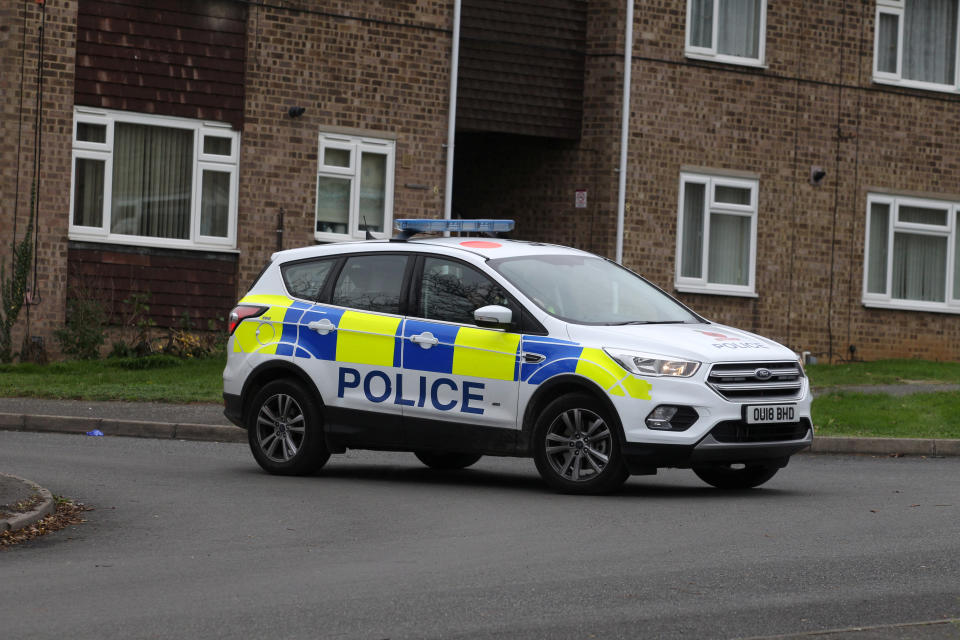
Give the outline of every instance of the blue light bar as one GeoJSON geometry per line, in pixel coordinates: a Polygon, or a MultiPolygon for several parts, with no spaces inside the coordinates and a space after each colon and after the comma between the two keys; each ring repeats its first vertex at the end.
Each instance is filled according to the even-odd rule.
{"type": "Polygon", "coordinates": [[[396,229],[402,231],[410,233],[443,232],[464,232],[491,233],[508,232],[513,230],[515,224],[513,220],[501,219],[457,219],[453,220],[437,219],[399,219],[394,221],[396,229]]]}

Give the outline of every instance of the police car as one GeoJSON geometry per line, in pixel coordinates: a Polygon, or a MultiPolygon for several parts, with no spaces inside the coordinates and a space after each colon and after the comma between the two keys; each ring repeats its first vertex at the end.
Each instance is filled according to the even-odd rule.
{"type": "Polygon", "coordinates": [[[542,478],[555,489],[571,494],[614,491],[631,474],[654,474],[660,467],[688,468],[708,484],[725,489],[747,489],[766,482],[812,441],[809,384],[795,353],[771,340],[706,320],[641,277],[611,261],[574,248],[502,239],[494,234],[513,228],[512,220],[398,220],[399,238],[323,245],[278,252],[230,315],[227,365],[224,372],[225,415],[247,430],[253,457],[272,474],[308,474],[322,467],[331,455],[354,448],[413,452],[423,464],[436,469],[465,469],[485,455],[532,457],[542,478]],[[476,237],[417,237],[418,232],[463,231],[476,237]]]}

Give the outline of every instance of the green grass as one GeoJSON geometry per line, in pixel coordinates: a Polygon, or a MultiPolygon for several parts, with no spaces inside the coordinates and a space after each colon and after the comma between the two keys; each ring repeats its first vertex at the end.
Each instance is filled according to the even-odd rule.
{"type": "Polygon", "coordinates": [[[66,399],[141,401],[180,403],[207,402],[222,403],[222,372],[225,365],[225,356],[201,359],[183,360],[168,356],[152,356],[145,358],[112,359],[93,361],[67,361],[42,366],[28,363],[0,365],[0,397],[30,397],[66,399]]]}
{"type": "MultiPolygon", "coordinates": [[[[152,356],[147,358],[115,359],[95,361],[70,361],[41,366],[30,364],[0,365],[0,395],[65,399],[144,401],[179,403],[205,402],[222,403],[222,371],[225,364],[225,356],[195,360],[182,360],[167,356],[152,356]]],[[[924,393],[899,397],[838,391],[818,397],[813,402],[813,417],[817,435],[928,438],[960,438],[960,392],[924,393]]],[[[960,383],[960,363],[932,362],[913,360],[894,360],[837,365],[812,365],[806,369],[814,387],[840,387],[844,385],[887,384],[908,381],[932,381],[960,383]]]]}
{"type": "Polygon", "coordinates": [[[838,392],[814,398],[812,412],[816,435],[829,436],[886,437],[895,438],[960,438],[960,392],[922,393],[896,397],[885,394],[873,394],[838,392]]]}
{"type": "Polygon", "coordinates": [[[859,362],[833,365],[827,364],[810,365],[805,368],[814,387],[830,387],[846,385],[884,384],[892,384],[908,381],[936,381],[950,383],[960,383],[960,362],[936,362],[921,360],[884,360],[871,362],[859,362]]]}

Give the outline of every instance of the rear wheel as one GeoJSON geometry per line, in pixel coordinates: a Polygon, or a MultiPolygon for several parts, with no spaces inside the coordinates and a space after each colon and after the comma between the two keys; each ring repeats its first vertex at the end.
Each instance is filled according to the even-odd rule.
{"type": "Polygon", "coordinates": [[[476,463],[482,456],[478,454],[424,451],[417,451],[413,453],[422,463],[429,467],[434,469],[449,470],[464,469],[476,463]]]}
{"type": "Polygon", "coordinates": [[[279,475],[300,475],[312,473],[322,467],[329,458],[322,431],[322,415],[319,404],[312,394],[298,381],[291,378],[273,381],[264,386],[253,399],[247,425],[249,445],[256,460],[265,471],[279,475]]]}
{"type": "Polygon", "coordinates": [[[558,398],[549,404],[538,419],[534,429],[534,458],[539,472],[545,481],[555,489],[564,493],[589,494],[610,492],[622,485],[629,473],[622,457],[617,425],[609,415],[607,409],[594,397],[584,394],[571,394],[558,398]]]}
{"type": "Polygon", "coordinates": [[[693,467],[693,471],[700,479],[718,489],[733,490],[741,490],[753,488],[762,485],[773,477],[779,470],[780,466],[767,464],[725,464],[693,467]]]}

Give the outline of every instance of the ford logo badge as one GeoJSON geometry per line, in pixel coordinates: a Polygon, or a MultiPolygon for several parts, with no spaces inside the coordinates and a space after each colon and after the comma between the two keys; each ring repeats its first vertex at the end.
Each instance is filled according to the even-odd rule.
{"type": "Polygon", "coordinates": [[[754,376],[759,380],[764,381],[769,380],[772,376],[772,372],[768,369],[764,368],[760,368],[755,371],[754,376]]]}

